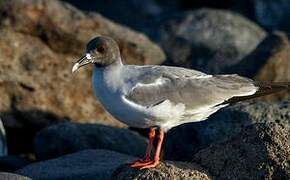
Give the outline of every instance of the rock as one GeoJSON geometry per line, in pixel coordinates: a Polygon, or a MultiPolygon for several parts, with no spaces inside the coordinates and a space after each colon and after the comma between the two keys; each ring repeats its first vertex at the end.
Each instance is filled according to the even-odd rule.
{"type": "Polygon", "coordinates": [[[35,163],[27,166],[15,172],[16,173],[30,177],[33,179],[68,179],[72,180],[85,179],[100,179],[105,180],[110,178],[115,169],[116,169],[121,165],[129,162],[134,160],[134,157],[111,151],[103,150],[87,150],[71,154],[54,159],[46,161],[35,163]]]}
{"type": "Polygon", "coordinates": [[[129,179],[136,180],[147,180],[151,179],[158,180],[165,180],[163,179],[170,180],[176,179],[185,180],[208,179],[212,179],[205,170],[204,170],[197,165],[192,163],[172,162],[160,162],[162,163],[155,168],[143,170],[139,170],[133,169],[127,166],[122,166],[117,169],[114,173],[111,179],[125,180],[129,179]]]}
{"type": "Polygon", "coordinates": [[[225,108],[210,116],[208,120],[200,122],[186,124],[173,128],[167,133],[164,144],[164,158],[170,160],[189,161],[194,154],[200,150],[206,148],[215,143],[226,140],[240,133],[243,129],[243,128],[252,124],[259,123],[274,122],[284,124],[289,124],[290,111],[289,113],[290,104],[289,100],[288,101],[273,103],[261,102],[244,102],[225,108]]]}
{"type": "Polygon", "coordinates": [[[263,123],[261,124],[255,124],[245,128],[240,134],[224,142],[213,145],[208,148],[201,151],[194,155],[193,161],[199,164],[208,170],[211,174],[219,179],[290,179],[290,168],[289,164],[290,158],[290,129],[289,124],[283,125],[276,123],[263,123]]]}
{"type": "Polygon", "coordinates": [[[87,124],[61,123],[63,124],[54,125],[46,128],[40,131],[36,136],[34,140],[34,148],[37,159],[42,160],[54,158],[67,154],[87,149],[105,149],[114,151],[130,155],[139,157],[143,157],[146,149],[146,139],[136,134],[131,131],[126,129],[116,128],[111,127],[102,125],[87,124]]]}
{"type": "Polygon", "coordinates": [[[97,0],[93,1],[87,0],[80,1],[76,0],[65,0],[68,2],[81,9],[88,11],[95,11],[112,20],[121,24],[123,24],[137,30],[146,32],[155,25],[161,14],[162,16],[162,10],[160,6],[156,2],[152,0],[142,1],[134,0],[112,1],[107,1],[97,0]],[[138,11],[135,10],[138,9],[138,11]]]}
{"type": "Polygon", "coordinates": [[[0,171],[11,172],[13,172],[31,163],[32,162],[27,159],[19,156],[9,155],[8,156],[4,156],[0,157],[0,171]]]}
{"type": "Polygon", "coordinates": [[[93,37],[101,34],[110,36],[117,40],[120,46],[122,57],[126,59],[126,63],[143,64],[157,64],[162,62],[165,56],[161,49],[142,34],[131,30],[123,26],[116,24],[96,13],[85,13],[63,2],[55,0],[11,0],[1,5],[0,10],[1,15],[0,22],[0,100],[0,115],[3,120],[4,124],[8,128],[7,136],[12,152],[17,153],[31,150],[31,140],[37,130],[64,119],[81,122],[98,122],[115,126],[124,126],[112,118],[101,106],[96,100],[91,89],[90,71],[82,71],[73,77],[71,74],[72,63],[83,53],[86,42],[93,37]],[[16,133],[21,131],[21,135],[16,133]],[[17,143],[15,141],[17,135],[17,143]]]}
{"type": "Polygon", "coordinates": [[[11,180],[30,180],[32,179],[24,176],[22,176],[17,174],[4,172],[0,172],[0,179],[11,180]]]}
{"type": "Polygon", "coordinates": [[[223,10],[201,9],[199,10],[187,12],[176,16],[168,20],[162,25],[159,33],[160,37],[159,42],[166,52],[168,56],[169,60],[167,64],[187,67],[210,73],[223,73],[225,69],[229,68],[240,62],[242,59],[255,49],[258,44],[264,39],[266,35],[265,31],[249,20],[237,14],[223,10]]]}
{"type": "Polygon", "coordinates": [[[162,2],[169,2],[173,6],[177,6],[180,11],[203,8],[205,7],[209,8],[220,9],[226,9],[241,14],[255,22],[269,31],[274,30],[279,30],[283,31],[290,32],[290,24],[288,18],[290,14],[290,4],[288,0],[279,0],[275,1],[261,0],[252,0],[240,1],[226,0],[221,2],[216,0],[197,0],[193,1],[189,0],[159,0],[162,2]]]}
{"type": "MultiPolygon", "coordinates": [[[[287,59],[289,48],[289,43],[287,37],[281,32],[276,32],[272,33],[268,33],[265,39],[257,46],[258,47],[237,64],[227,69],[225,73],[237,73],[242,76],[253,78],[258,75],[261,71],[269,76],[263,78],[265,79],[260,78],[260,80],[265,81],[275,81],[276,74],[283,73],[287,73],[287,71],[283,70],[280,73],[278,69],[283,68],[285,66],[279,66],[275,67],[278,68],[267,73],[268,70],[264,70],[266,66],[267,68],[267,64],[273,62],[283,62],[287,67],[287,61],[283,60],[286,58],[287,59]]],[[[257,81],[259,78],[256,77],[257,81]]]]}

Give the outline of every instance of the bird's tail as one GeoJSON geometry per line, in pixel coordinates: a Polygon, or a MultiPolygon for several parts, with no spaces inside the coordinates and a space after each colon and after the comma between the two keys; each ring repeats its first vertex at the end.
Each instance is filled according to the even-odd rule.
{"type": "Polygon", "coordinates": [[[274,93],[279,92],[283,90],[290,90],[290,82],[254,82],[254,85],[259,88],[258,89],[256,93],[252,95],[247,96],[235,97],[231,98],[226,102],[231,104],[237,102],[251,99],[267,95],[274,93]]]}

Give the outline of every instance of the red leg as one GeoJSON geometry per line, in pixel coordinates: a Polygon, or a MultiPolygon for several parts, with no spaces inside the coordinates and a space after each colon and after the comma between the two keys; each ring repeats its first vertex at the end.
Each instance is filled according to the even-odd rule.
{"type": "Polygon", "coordinates": [[[139,160],[136,160],[131,163],[130,164],[131,167],[139,166],[139,165],[150,161],[150,156],[153,145],[153,143],[155,136],[155,128],[150,128],[149,135],[149,140],[146,150],[145,157],[144,155],[143,159],[139,160]]]}
{"type": "Polygon", "coordinates": [[[156,151],[154,157],[154,159],[148,162],[140,163],[137,165],[133,167],[135,168],[144,169],[149,168],[153,168],[157,166],[160,162],[160,156],[162,144],[164,137],[164,131],[161,129],[159,129],[159,133],[157,145],[156,151]]]}

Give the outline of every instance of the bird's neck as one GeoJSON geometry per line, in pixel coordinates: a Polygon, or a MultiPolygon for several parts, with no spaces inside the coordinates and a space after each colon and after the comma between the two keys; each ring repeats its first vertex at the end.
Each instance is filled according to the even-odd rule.
{"type": "Polygon", "coordinates": [[[94,70],[94,76],[95,80],[100,79],[97,81],[101,81],[105,84],[109,86],[111,86],[112,89],[116,90],[122,85],[123,81],[122,71],[124,66],[122,63],[121,59],[118,61],[116,61],[108,66],[104,67],[95,67],[94,70]]]}

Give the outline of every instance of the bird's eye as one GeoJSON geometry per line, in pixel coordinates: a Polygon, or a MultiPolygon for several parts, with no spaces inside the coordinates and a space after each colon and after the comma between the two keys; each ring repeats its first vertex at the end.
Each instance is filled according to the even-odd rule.
{"type": "Polygon", "coordinates": [[[102,46],[100,46],[96,48],[97,52],[102,53],[105,51],[104,47],[102,46]]]}

